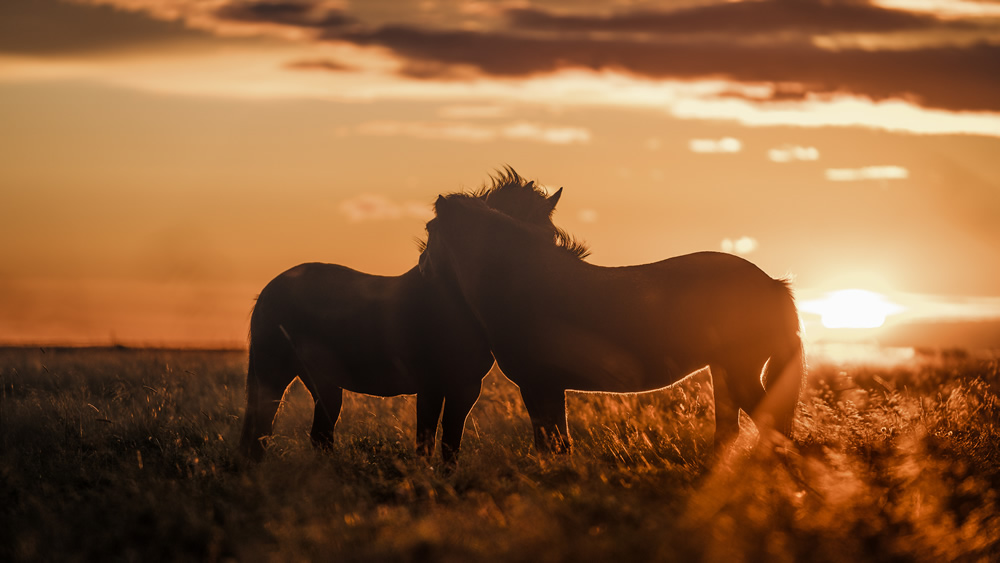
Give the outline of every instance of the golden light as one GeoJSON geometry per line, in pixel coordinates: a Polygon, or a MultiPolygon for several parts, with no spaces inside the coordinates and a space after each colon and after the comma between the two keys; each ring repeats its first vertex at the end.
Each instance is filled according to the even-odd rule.
{"type": "Polygon", "coordinates": [[[803,311],[818,314],[824,327],[832,329],[848,328],[857,329],[881,327],[885,322],[887,317],[904,311],[905,307],[891,301],[884,295],[876,292],[860,289],[845,289],[827,293],[822,299],[801,302],[800,307],[803,311]]]}

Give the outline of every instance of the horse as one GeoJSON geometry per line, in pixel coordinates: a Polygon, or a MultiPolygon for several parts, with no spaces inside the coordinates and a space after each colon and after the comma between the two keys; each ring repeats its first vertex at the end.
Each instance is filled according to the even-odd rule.
{"type": "Polygon", "coordinates": [[[640,393],[664,388],[707,366],[713,379],[716,427],[713,447],[716,453],[739,436],[739,410],[749,414],[762,435],[790,436],[804,369],[799,317],[788,280],[773,279],[749,261],[728,253],[700,252],[640,265],[607,268],[586,262],[587,247],[551,224],[530,224],[488,206],[467,192],[439,196],[435,204],[435,217],[426,224],[427,243],[418,263],[423,275],[458,293],[454,298],[466,302],[484,330],[500,370],[518,386],[532,424],[536,449],[541,452],[569,452],[570,444],[566,411],[566,392],[640,393]]]}
{"type": "MultiPolygon", "coordinates": [[[[310,438],[315,447],[330,447],[341,409],[343,390],[383,397],[416,394],[416,451],[423,456],[433,455],[439,418],[442,429],[442,461],[453,464],[461,442],[467,416],[480,396],[482,380],[495,363],[484,332],[467,305],[452,297],[453,293],[422,276],[416,266],[399,276],[372,275],[334,264],[306,263],[291,268],[270,281],[260,293],[251,314],[245,412],[239,448],[247,458],[261,460],[283,393],[297,376],[304,384],[315,402],[310,438]]],[[[552,228],[548,212],[556,202],[522,180],[509,166],[475,194],[476,199],[528,223],[552,228]]]]}

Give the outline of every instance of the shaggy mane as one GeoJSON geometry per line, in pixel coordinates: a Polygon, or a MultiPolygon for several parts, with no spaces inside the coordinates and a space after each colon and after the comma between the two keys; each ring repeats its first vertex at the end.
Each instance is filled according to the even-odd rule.
{"type": "Polygon", "coordinates": [[[487,206],[516,220],[553,229],[555,244],[581,260],[590,255],[590,249],[585,243],[552,223],[550,215],[551,207],[548,203],[548,194],[532,181],[527,181],[510,166],[506,166],[490,177],[489,184],[485,184],[476,190],[455,194],[469,196],[483,200],[487,206]]]}

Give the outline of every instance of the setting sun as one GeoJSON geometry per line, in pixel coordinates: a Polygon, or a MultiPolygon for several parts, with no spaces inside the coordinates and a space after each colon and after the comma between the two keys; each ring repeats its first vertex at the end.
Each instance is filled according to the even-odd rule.
{"type": "Polygon", "coordinates": [[[807,301],[800,304],[800,308],[804,311],[819,314],[824,327],[833,329],[844,328],[877,328],[882,326],[888,316],[905,311],[904,307],[889,300],[886,296],[876,292],[860,289],[845,289],[827,293],[822,299],[807,301]]]}

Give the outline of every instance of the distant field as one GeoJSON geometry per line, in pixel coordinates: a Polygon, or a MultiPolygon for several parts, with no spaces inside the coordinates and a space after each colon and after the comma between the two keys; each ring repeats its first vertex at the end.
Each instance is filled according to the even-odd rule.
{"type": "Polygon", "coordinates": [[[265,461],[253,466],[235,455],[245,380],[245,353],[136,350],[76,350],[0,348],[0,561],[318,560],[359,561],[996,561],[1000,553],[1000,365],[955,355],[894,367],[813,365],[796,423],[795,453],[783,458],[751,449],[754,437],[749,421],[734,457],[726,464],[707,466],[713,423],[710,378],[702,372],[670,390],[630,397],[570,394],[569,408],[575,452],[565,457],[537,457],[530,442],[530,427],[516,388],[496,373],[490,375],[468,422],[459,468],[450,473],[413,455],[414,399],[380,399],[347,394],[334,452],[318,454],[309,447],[310,400],[297,382],[278,416],[277,435],[265,461]]]}

